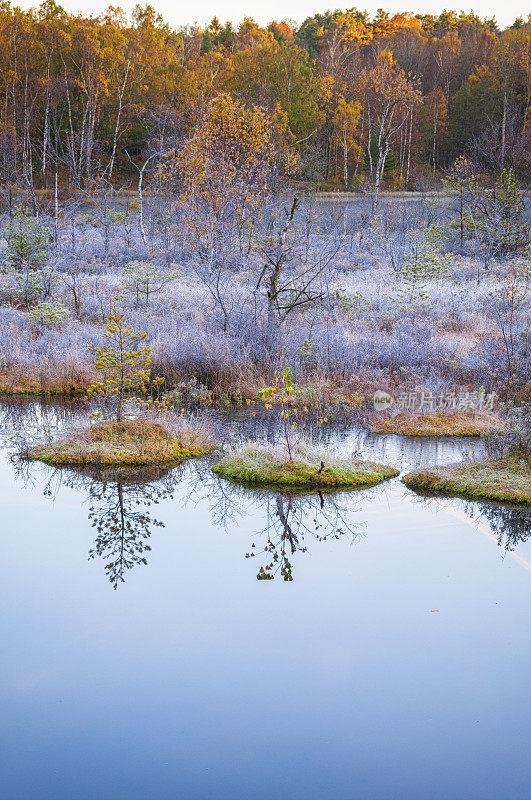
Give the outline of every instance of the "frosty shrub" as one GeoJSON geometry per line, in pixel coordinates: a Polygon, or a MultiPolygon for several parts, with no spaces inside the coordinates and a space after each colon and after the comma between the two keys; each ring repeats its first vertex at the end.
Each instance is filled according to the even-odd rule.
{"type": "Polygon", "coordinates": [[[334,292],[333,297],[335,307],[347,316],[355,312],[359,314],[370,309],[370,302],[361,292],[357,291],[347,292],[345,288],[341,287],[334,292]]]}
{"type": "Polygon", "coordinates": [[[48,267],[43,269],[19,271],[12,269],[0,274],[0,300],[16,305],[22,305],[28,308],[33,304],[48,297],[57,278],[52,268],[48,267]]]}
{"type": "Polygon", "coordinates": [[[399,313],[413,312],[418,314],[429,311],[431,306],[430,296],[426,282],[449,277],[452,258],[449,254],[443,252],[445,235],[439,225],[433,224],[428,226],[411,230],[407,235],[404,255],[401,268],[396,274],[398,281],[397,289],[386,295],[390,302],[395,305],[399,313]]]}
{"type": "Polygon", "coordinates": [[[51,234],[48,228],[44,227],[38,219],[29,215],[28,211],[24,209],[18,209],[15,214],[13,220],[7,223],[3,234],[7,244],[3,254],[4,265],[18,270],[24,268],[37,269],[45,264],[51,239],[51,234]]]}
{"type": "Polygon", "coordinates": [[[49,328],[60,327],[70,316],[70,310],[59,300],[54,302],[41,302],[30,308],[28,314],[31,321],[35,326],[41,326],[49,328]]]}
{"type": "Polygon", "coordinates": [[[491,190],[487,189],[483,191],[480,207],[481,216],[480,235],[490,246],[491,251],[502,256],[512,253],[516,253],[528,244],[531,225],[525,218],[525,205],[522,193],[518,187],[515,176],[512,170],[503,169],[497,181],[495,187],[491,190]]]}
{"type": "Polygon", "coordinates": [[[449,277],[452,259],[450,254],[444,254],[445,234],[442,228],[437,223],[426,227],[412,230],[408,236],[408,247],[400,273],[402,278],[409,281],[419,281],[449,277]]]}
{"type": "Polygon", "coordinates": [[[99,397],[111,411],[118,424],[124,419],[126,401],[136,391],[145,394],[150,375],[151,348],[143,344],[148,335],[144,332],[136,330],[125,321],[125,317],[114,308],[109,315],[104,334],[105,343],[100,348],[89,342],[88,348],[94,355],[94,365],[100,375],[90,386],[88,395],[99,397]]]}
{"type": "Polygon", "coordinates": [[[135,295],[136,304],[148,307],[151,295],[160,292],[164,286],[173,280],[177,277],[177,273],[161,269],[155,264],[151,262],[135,260],[127,264],[124,269],[124,276],[123,281],[126,288],[132,290],[135,295]]]}
{"type": "Polygon", "coordinates": [[[516,455],[531,464],[531,403],[525,402],[518,404],[509,402],[502,405],[502,414],[506,423],[506,430],[493,433],[487,437],[487,450],[499,457],[507,455],[516,455]]]}
{"type": "Polygon", "coordinates": [[[3,368],[19,360],[25,351],[30,339],[30,330],[26,314],[8,306],[2,306],[0,309],[0,367],[3,368]]]}

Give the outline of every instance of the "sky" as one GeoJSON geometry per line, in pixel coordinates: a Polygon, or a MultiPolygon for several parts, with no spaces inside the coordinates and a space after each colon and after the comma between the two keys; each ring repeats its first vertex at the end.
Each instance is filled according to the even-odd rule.
{"type": "MultiPolygon", "coordinates": [[[[372,3],[362,2],[356,3],[351,0],[331,2],[324,0],[272,0],[264,4],[263,0],[197,0],[190,4],[180,0],[150,0],[152,4],[174,28],[195,23],[203,25],[216,16],[223,22],[229,20],[237,24],[246,16],[250,16],[262,25],[273,20],[292,20],[298,24],[309,16],[328,9],[354,7],[367,10],[372,17],[378,7],[382,7],[390,13],[407,11],[438,14],[445,8],[462,8],[461,2],[429,0],[419,0],[414,6],[407,0],[376,0],[372,3]]],[[[517,17],[522,16],[526,19],[529,12],[529,3],[524,0],[509,0],[493,3],[489,0],[474,0],[473,9],[478,16],[490,18],[494,16],[502,28],[512,24],[517,17]]],[[[98,15],[110,4],[110,0],[57,0],[69,12],[98,15]]],[[[113,0],[112,5],[120,6],[127,12],[135,5],[135,0],[113,0]]],[[[13,0],[13,5],[20,5],[27,8],[38,5],[40,0],[29,2],[19,2],[13,0]]],[[[471,6],[464,2],[465,11],[469,10],[471,6]]],[[[140,0],[142,5],[148,0],[140,0]]]]}

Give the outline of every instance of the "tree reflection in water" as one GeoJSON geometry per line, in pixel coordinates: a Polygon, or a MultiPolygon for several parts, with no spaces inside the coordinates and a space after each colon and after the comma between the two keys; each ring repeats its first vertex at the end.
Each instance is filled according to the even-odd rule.
{"type": "Polygon", "coordinates": [[[266,563],[260,567],[256,577],[260,580],[271,580],[278,574],[286,581],[293,581],[293,566],[291,560],[297,551],[308,552],[307,542],[311,538],[318,541],[325,541],[329,538],[339,539],[343,535],[347,533],[355,534],[352,526],[345,519],[346,511],[340,507],[338,498],[331,495],[323,496],[295,496],[277,493],[265,499],[267,526],[261,533],[265,536],[265,542],[260,549],[253,543],[246,557],[254,557],[264,554],[266,563]]]}
{"type": "MultiPolygon", "coordinates": [[[[477,511],[488,523],[496,537],[498,546],[502,547],[507,551],[513,551],[520,544],[528,540],[531,536],[531,509],[483,503],[478,503],[477,511]]],[[[475,508],[471,508],[472,515],[477,513],[475,508]]]]}
{"type": "MultiPolygon", "coordinates": [[[[298,494],[291,492],[243,486],[220,478],[198,467],[196,481],[192,485],[187,500],[209,502],[212,515],[217,524],[226,528],[240,518],[255,514],[265,520],[265,525],[254,533],[259,542],[254,542],[245,554],[245,558],[263,558],[257,573],[257,580],[272,580],[278,575],[285,581],[293,581],[293,558],[297,552],[307,553],[309,541],[323,542],[329,539],[337,539],[349,533],[353,539],[359,535],[363,524],[350,520],[352,514],[356,509],[351,499],[359,493],[355,491],[330,493],[298,494]]],[[[375,490],[363,490],[364,498],[375,490]]]]}
{"type": "Polygon", "coordinates": [[[105,564],[105,571],[113,588],[124,582],[127,571],[141,564],[147,565],[146,555],[152,549],[149,540],[153,529],[164,527],[164,523],[154,517],[148,509],[164,499],[172,499],[175,486],[180,471],[166,468],[151,467],[141,469],[93,470],[89,471],[75,470],[56,470],[45,487],[45,494],[54,495],[61,484],[85,492],[89,503],[88,518],[96,533],[94,545],[89,551],[89,559],[102,558],[105,564]]]}
{"type": "Polygon", "coordinates": [[[497,542],[498,547],[502,548],[507,552],[512,552],[521,544],[531,538],[531,508],[523,506],[515,506],[482,501],[467,501],[463,499],[454,497],[447,499],[436,498],[417,494],[417,500],[435,507],[442,504],[442,508],[454,508],[464,510],[464,515],[470,519],[474,527],[481,529],[481,524],[486,522],[497,542]]]}
{"type": "Polygon", "coordinates": [[[89,551],[89,559],[102,558],[105,563],[105,571],[112,585],[115,590],[120,582],[124,582],[126,571],[140,564],[147,564],[146,554],[152,549],[149,540],[153,528],[165,526],[163,522],[153,517],[147,507],[158,504],[162,498],[171,498],[171,486],[167,486],[168,481],[152,483],[138,483],[138,476],[133,481],[113,480],[96,481],[92,479],[88,488],[90,504],[88,518],[96,532],[95,546],[89,551]]]}
{"type": "MultiPolygon", "coordinates": [[[[45,487],[45,495],[54,496],[62,485],[81,490],[87,498],[89,505],[88,518],[97,536],[89,552],[89,559],[102,558],[105,563],[105,571],[113,588],[124,582],[128,570],[146,562],[151,549],[150,540],[152,529],[163,527],[164,523],[153,516],[149,509],[164,499],[171,499],[178,482],[182,500],[209,507],[213,520],[217,525],[227,528],[241,518],[258,518],[255,540],[244,555],[262,561],[257,572],[258,580],[271,580],[278,576],[287,582],[294,579],[294,559],[297,553],[307,553],[310,542],[320,542],[345,536],[359,537],[364,526],[352,516],[372,502],[376,492],[380,497],[388,491],[385,485],[369,489],[331,493],[297,494],[290,492],[246,487],[213,475],[208,460],[187,462],[176,468],[125,469],[88,472],[54,469],[45,487]]],[[[477,502],[466,502],[455,498],[447,502],[458,504],[473,521],[486,521],[496,537],[498,545],[510,552],[531,537],[531,509],[477,502]]],[[[51,469],[39,463],[14,460],[14,465],[19,477],[31,484],[34,472],[51,469]]],[[[440,504],[440,499],[417,497],[421,503],[440,504]]]]}

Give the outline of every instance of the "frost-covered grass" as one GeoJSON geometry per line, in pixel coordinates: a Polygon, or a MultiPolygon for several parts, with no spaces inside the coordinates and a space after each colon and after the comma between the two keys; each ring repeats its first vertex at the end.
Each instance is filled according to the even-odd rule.
{"type": "Polygon", "coordinates": [[[419,492],[462,496],[472,499],[482,499],[531,506],[531,466],[528,462],[516,457],[502,459],[491,459],[483,462],[459,464],[421,469],[410,473],[402,478],[405,485],[419,492]]]}
{"type": "MultiPolygon", "coordinates": [[[[310,402],[351,405],[351,399],[370,401],[375,389],[394,390],[423,384],[438,392],[460,386],[505,392],[506,354],[492,295],[499,287],[498,278],[512,269],[509,264],[491,264],[488,271],[472,256],[450,250],[450,276],[410,283],[393,267],[387,240],[400,239],[401,212],[396,214],[397,223],[384,241],[374,240],[360,222],[344,221],[336,207],[317,211],[307,238],[303,211],[298,232],[291,241],[283,281],[322,262],[324,252],[336,252],[312,289],[318,300],[301,304],[280,323],[268,330],[266,286],[256,286],[264,265],[258,232],[247,250],[232,242],[220,264],[208,273],[186,241],[163,235],[164,213],[146,222],[150,239],[149,250],[144,245],[134,223],[129,233],[119,224],[113,226],[107,253],[101,228],[79,216],[74,246],[69,224],[61,228],[57,247],[50,247],[46,268],[53,273],[50,296],[35,299],[64,305],[71,313],[65,321],[51,327],[33,322],[19,296],[4,289],[0,302],[0,392],[76,394],[88,388],[94,376],[87,342],[101,343],[105,317],[116,304],[135,328],[146,332],[152,351],[152,374],[165,376],[167,389],[193,377],[210,391],[214,400],[257,396],[276,370],[291,365],[297,386],[312,387],[310,402]],[[169,279],[160,281],[147,301],[132,286],[127,264],[134,260],[152,262],[157,272],[169,279]]],[[[513,391],[531,396],[528,339],[530,313],[522,308],[511,332],[513,391]]],[[[10,284],[4,275],[2,286],[10,284]]]]}
{"type": "MultiPolygon", "coordinates": [[[[193,275],[175,282],[154,298],[148,308],[137,308],[128,296],[119,305],[135,328],[147,332],[152,351],[153,373],[167,377],[168,385],[193,376],[217,393],[240,391],[243,396],[254,396],[274,370],[286,363],[293,367],[298,384],[328,381],[350,394],[366,381],[378,388],[391,378],[394,385],[424,379],[446,383],[483,382],[488,375],[488,352],[483,365],[478,346],[482,334],[492,327],[473,291],[461,311],[446,305],[445,287],[433,287],[433,311],[413,310],[409,313],[377,299],[378,284],[395,280],[383,266],[364,273],[359,285],[371,302],[362,308],[345,309],[339,300],[326,310],[313,307],[301,310],[277,329],[274,342],[267,342],[264,309],[255,309],[251,291],[244,293],[237,281],[251,279],[236,271],[231,303],[231,321],[226,331],[219,311],[208,292],[193,275]]],[[[88,341],[100,341],[104,321],[116,295],[115,274],[106,272],[80,290],[79,312],[58,328],[35,330],[29,323],[26,311],[6,304],[0,307],[0,386],[5,391],[24,389],[31,391],[72,391],[89,384],[92,378],[91,359],[86,347],[88,341]]],[[[58,300],[71,305],[70,293],[59,285],[54,292],[58,300]]]]}
{"type": "Polygon", "coordinates": [[[291,459],[287,448],[280,445],[275,446],[262,442],[250,442],[226,455],[220,462],[213,467],[214,472],[220,476],[243,482],[265,485],[272,485],[320,487],[358,487],[373,486],[400,473],[395,469],[384,465],[364,461],[354,456],[342,459],[335,455],[333,451],[314,447],[308,443],[300,441],[294,441],[292,447],[291,459]]]}

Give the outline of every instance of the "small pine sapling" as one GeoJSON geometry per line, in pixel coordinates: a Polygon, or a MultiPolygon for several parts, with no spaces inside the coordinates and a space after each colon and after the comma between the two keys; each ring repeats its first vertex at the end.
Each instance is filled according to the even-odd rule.
{"type": "Polygon", "coordinates": [[[125,322],[124,316],[114,308],[106,321],[106,330],[103,336],[108,342],[100,348],[90,343],[89,350],[95,354],[94,365],[101,373],[101,379],[93,382],[89,389],[89,395],[103,398],[112,409],[118,424],[124,420],[124,404],[127,398],[132,399],[135,391],[145,394],[150,375],[151,348],[143,343],[148,335],[144,332],[136,331],[125,322]]]}

